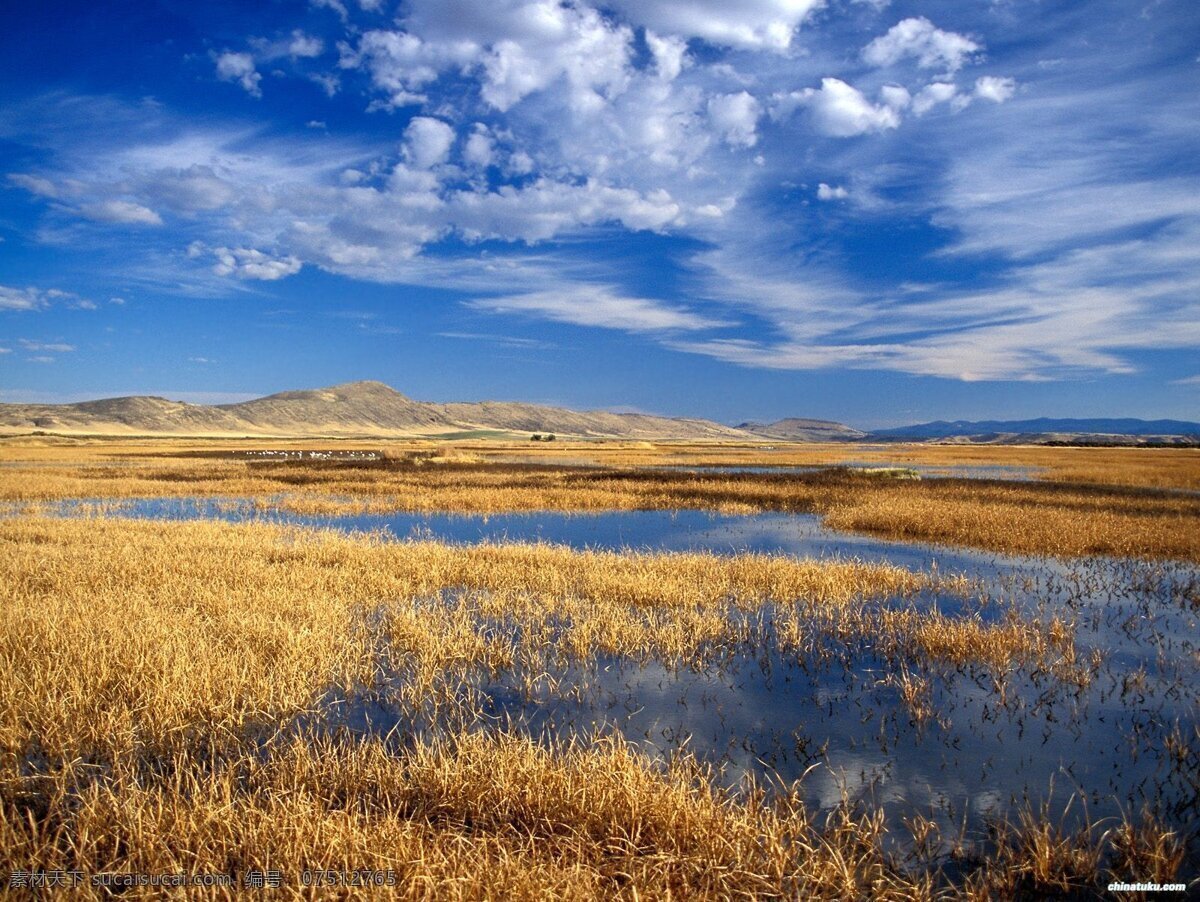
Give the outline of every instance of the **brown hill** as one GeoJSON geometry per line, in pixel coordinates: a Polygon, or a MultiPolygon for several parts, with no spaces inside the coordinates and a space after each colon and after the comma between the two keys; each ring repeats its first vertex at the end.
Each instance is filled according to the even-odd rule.
{"type": "Polygon", "coordinates": [[[246,402],[219,406],[253,429],[272,433],[289,432],[301,434],[313,432],[331,433],[348,432],[437,432],[460,428],[459,424],[445,416],[436,405],[412,400],[382,382],[360,381],[320,389],[284,392],[246,402]]]}

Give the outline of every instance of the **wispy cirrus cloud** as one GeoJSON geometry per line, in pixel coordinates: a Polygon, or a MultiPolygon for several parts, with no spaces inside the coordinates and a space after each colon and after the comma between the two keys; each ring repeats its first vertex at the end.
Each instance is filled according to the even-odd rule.
{"type": "Polygon", "coordinates": [[[559,284],[554,290],[471,300],[468,305],[477,310],[538,317],[579,326],[590,326],[632,332],[664,332],[706,330],[729,324],[724,321],[706,317],[682,307],[647,298],[626,296],[606,285],[559,284]]]}

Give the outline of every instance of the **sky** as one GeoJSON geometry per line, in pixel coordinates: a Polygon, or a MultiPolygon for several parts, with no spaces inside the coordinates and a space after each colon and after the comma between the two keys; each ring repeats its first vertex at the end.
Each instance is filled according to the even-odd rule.
{"type": "Polygon", "coordinates": [[[597,4],[551,0],[146,0],[44,4],[13,0],[0,27],[0,401],[62,402],[123,394],[152,394],[205,403],[373,378],[421,400],[510,400],[705,417],[729,423],[803,415],[877,428],[936,419],[1117,416],[1200,419],[1200,6],[1193,1],[613,0],[597,4]]]}

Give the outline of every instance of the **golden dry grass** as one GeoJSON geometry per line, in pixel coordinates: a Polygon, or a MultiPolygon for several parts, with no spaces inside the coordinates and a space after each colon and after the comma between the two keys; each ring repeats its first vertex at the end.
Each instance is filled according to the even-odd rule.
{"type": "MultiPolygon", "coordinates": [[[[264,754],[205,760],[175,757],[155,775],[119,768],[98,778],[70,766],[21,795],[6,780],[0,834],[0,866],[33,860],[50,869],[158,873],[243,873],[256,868],[280,868],[288,877],[281,897],[316,896],[301,885],[301,870],[391,870],[396,885],[369,891],[375,896],[414,899],[796,898],[909,900],[960,896],[939,874],[909,867],[883,849],[883,824],[878,814],[845,806],[823,820],[811,817],[793,786],[767,799],[754,791],[736,796],[715,791],[704,771],[686,758],[667,769],[656,767],[618,740],[550,749],[520,738],[463,735],[421,744],[398,755],[378,739],[349,743],[299,739],[274,746],[264,754]]],[[[975,867],[967,885],[972,898],[1015,898],[1008,890],[1022,890],[1031,898],[1086,888],[1100,889],[1111,876],[1128,880],[1131,850],[1140,874],[1170,881],[1178,868],[1177,840],[1152,821],[1126,825],[1099,838],[1090,830],[1059,834],[1037,820],[1005,834],[993,856],[975,867]],[[1114,873],[1101,865],[1107,852],[1116,861],[1114,873]]]]}
{"type": "Polygon", "coordinates": [[[311,709],[332,686],[348,691],[373,685],[383,671],[410,673],[404,697],[417,706],[444,681],[472,668],[513,669],[534,673],[601,654],[663,660],[684,665],[761,639],[755,627],[767,610],[783,651],[806,649],[819,634],[872,643],[891,660],[1003,668],[1015,662],[1037,662],[1052,668],[1074,662],[1071,631],[1023,621],[995,624],[867,604],[870,599],[904,596],[927,584],[927,578],[899,568],[850,562],[809,562],[764,555],[649,554],[578,552],[555,546],[448,546],[435,543],[398,543],[257,524],[11,519],[0,522],[0,579],[6,587],[0,642],[0,752],[9,766],[32,751],[59,759],[85,755],[103,758],[223,742],[253,726],[283,722],[311,709]]]}

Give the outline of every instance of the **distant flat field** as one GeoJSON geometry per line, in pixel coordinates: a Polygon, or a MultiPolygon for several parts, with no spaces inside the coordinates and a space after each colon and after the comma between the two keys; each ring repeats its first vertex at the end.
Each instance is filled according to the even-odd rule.
{"type": "Polygon", "coordinates": [[[0,442],[0,501],[26,508],[75,498],[99,501],[144,498],[236,498],[256,501],[294,514],[331,516],[391,512],[501,513],[526,511],[699,510],[744,514],[770,511],[821,515],[829,528],[866,535],[1022,554],[1131,556],[1200,561],[1200,452],[1194,450],[896,445],[681,444],[638,442],[553,442],[322,440],[70,440],[35,437],[0,442]]]}
{"type": "Polygon", "coordinates": [[[457,456],[491,462],[622,467],[742,467],[833,466],[849,463],[884,466],[1028,468],[1031,478],[1046,481],[1109,485],[1200,490],[1200,448],[1117,448],[1011,445],[822,443],[752,442],[659,442],[624,440],[574,440],[560,438],[548,443],[506,439],[503,434],[481,431],[432,439],[352,438],[285,438],[235,437],[217,438],[81,436],[12,436],[0,439],[0,461],[95,462],[195,455],[213,459],[227,453],[232,457],[248,450],[369,451],[401,457],[407,453],[426,453],[451,459],[457,456]]]}

